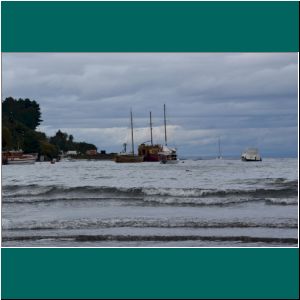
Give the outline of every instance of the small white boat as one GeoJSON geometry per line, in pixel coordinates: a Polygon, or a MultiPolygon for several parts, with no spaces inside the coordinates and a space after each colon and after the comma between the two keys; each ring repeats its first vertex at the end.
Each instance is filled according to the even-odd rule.
{"type": "Polygon", "coordinates": [[[7,164],[15,164],[13,165],[20,164],[34,164],[36,160],[36,158],[34,156],[30,155],[22,155],[22,157],[11,157],[7,158],[7,164]]]}
{"type": "Polygon", "coordinates": [[[160,163],[165,164],[175,164],[179,162],[178,158],[177,160],[177,156],[176,149],[174,148],[172,148],[165,146],[164,145],[162,151],[158,153],[158,154],[160,158],[160,163]]]}
{"type": "Polygon", "coordinates": [[[60,161],[63,162],[73,162],[77,160],[71,157],[63,157],[65,158],[61,158],[60,161]]]}
{"type": "Polygon", "coordinates": [[[37,155],[35,154],[23,154],[23,152],[22,150],[18,150],[16,151],[7,151],[2,153],[2,157],[4,164],[16,165],[23,164],[33,164],[35,163],[37,159],[37,155]]]}
{"type": "Polygon", "coordinates": [[[250,148],[248,149],[244,152],[241,154],[241,160],[244,161],[262,161],[262,159],[257,148],[250,148]]]}

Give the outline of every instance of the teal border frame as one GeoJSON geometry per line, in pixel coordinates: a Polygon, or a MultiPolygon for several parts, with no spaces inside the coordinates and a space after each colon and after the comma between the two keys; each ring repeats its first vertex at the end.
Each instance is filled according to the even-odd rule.
{"type": "Polygon", "coordinates": [[[210,299],[298,299],[299,260],[298,249],[265,249],[249,248],[243,249],[233,248],[213,249],[185,248],[131,248],[117,249],[91,248],[87,249],[81,248],[74,249],[64,248],[19,248],[9,249],[3,248],[2,253],[2,299],[23,299],[36,298],[93,299],[101,298],[116,299],[153,299],[157,298],[170,299],[197,299],[201,298],[210,299]]]}
{"type": "Polygon", "coordinates": [[[299,51],[299,2],[190,2],[186,1],[172,2],[81,2],[67,2],[63,1],[55,2],[3,2],[2,3],[2,52],[246,52],[280,52],[299,51]]]}
{"type": "MultiPolygon", "coordinates": [[[[2,21],[2,52],[299,52],[299,2],[7,2],[1,3],[2,21]]],[[[168,249],[164,248],[118,249],[92,248],[1,248],[2,299],[18,299],[83,298],[88,299],[111,298],[187,298],[191,299],[204,298],[252,298],[297,299],[299,295],[299,253],[297,248],[263,249],[242,249],[230,248],[216,249],[196,248],[168,249]]]]}

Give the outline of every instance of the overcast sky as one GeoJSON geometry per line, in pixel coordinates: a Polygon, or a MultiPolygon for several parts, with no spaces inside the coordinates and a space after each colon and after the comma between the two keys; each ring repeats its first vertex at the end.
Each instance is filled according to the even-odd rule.
{"type": "Polygon", "coordinates": [[[40,103],[43,121],[39,129],[48,135],[52,135],[59,129],[73,135],[76,141],[83,141],[94,143],[99,150],[120,151],[124,142],[129,141],[129,110],[133,110],[136,144],[150,140],[149,119],[149,110],[153,112],[154,142],[163,143],[163,103],[167,105],[168,138],[169,144],[177,147],[179,156],[196,155],[203,156],[210,155],[215,156],[218,152],[218,140],[220,136],[223,155],[238,156],[247,147],[258,147],[263,156],[297,156],[298,100],[298,57],[296,53],[65,53],[3,53],[2,58],[2,99],[11,96],[15,98],[29,98],[40,103]]]}

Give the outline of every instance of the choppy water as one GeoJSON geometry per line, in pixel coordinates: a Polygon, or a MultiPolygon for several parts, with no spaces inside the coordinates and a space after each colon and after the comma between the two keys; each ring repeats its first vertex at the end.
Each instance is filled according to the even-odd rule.
{"type": "Polygon", "coordinates": [[[266,159],[262,162],[242,162],[238,160],[187,160],[176,165],[162,165],[158,163],[119,164],[109,161],[88,161],[60,162],[53,165],[49,163],[37,163],[33,165],[7,165],[2,167],[2,246],[23,246],[118,247],[245,247],[266,247],[279,246],[283,247],[298,246],[298,182],[297,159],[266,159]]]}

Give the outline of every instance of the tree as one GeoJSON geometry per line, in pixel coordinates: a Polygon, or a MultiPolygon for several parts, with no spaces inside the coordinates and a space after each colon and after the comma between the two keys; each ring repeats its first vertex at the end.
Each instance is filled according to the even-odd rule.
{"type": "Polygon", "coordinates": [[[68,141],[67,144],[68,150],[76,150],[75,144],[77,143],[74,143],[74,139],[73,135],[69,135],[68,141]]]}
{"type": "Polygon", "coordinates": [[[24,139],[23,146],[22,148],[25,153],[39,153],[40,151],[40,143],[38,137],[38,135],[33,131],[27,131],[24,135],[24,139]]]}
{"type": "Polygon", "coordinates": [[[11,97],[7,97],[2,103],[2,114],[9,118],[9,121],[12,123],[18,121],[22,123],[29,128],[33,130],[42,122],[41,118],[41,114],[39,104],[35,100],[31,101],[31,100],[27,98],[25,99],[21,99],[17,100],[11,97]]]}
{"type": "Polygon", "coordinates": [[[86,153],[87,150],[97,150],[97,147],[95,145],[83,142],[78,142],[80,143],[75,143],[75,148],[78,153],[86,153]]]}
{"type": "Polygon", "coordinates": [[[74,142],[74,137],[65,133],[60,130],[56,132],[55,136],[48,138],[45,133],[36,131],[37,126],[42,122],[40,108],[38,103],[27,98],[25,99],[15,99],[10,97],[2,101],[2,147],[8,150],[17,149],[21,149],[26,153],[38,153],[51,158],[57,157],[60,151],[77,150],[77,152],[85,153],[86,150],[97,149],[95,145],[83,142],[79,143],[74,142]]]}
{"type": "Polygon", "coordinates": [[[2,144],[3,148],[10,148],[12,144],[12,135],[8,127],[3,126],[2,129],[2,144]]]}
{"type": "Polygon", "coordinates": [[[68,134],[66,133],[64,133],[59,130],[58,130],[55,135],[55,136],[50,138],[50,143],[56,146],[62,151],[64,151],[64,152],[69,150],[68,147],[68,134]]]}
{"type": "Polygon", "coordinates": [[[51,159],[58,156],[59,152],[58,148],[54,145],[53,145],[46,141],[41,141],[40,144],[40,154],[41,154],[51,159]]]}

